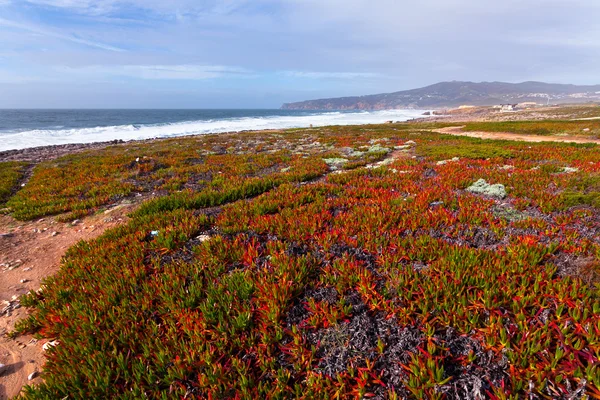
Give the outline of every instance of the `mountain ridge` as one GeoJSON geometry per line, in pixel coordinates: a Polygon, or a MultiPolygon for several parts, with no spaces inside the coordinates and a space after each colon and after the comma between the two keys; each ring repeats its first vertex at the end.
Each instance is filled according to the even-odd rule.
{"type": "Polygon", "coordinates": [[[376,110],[406,108],[431,108],[454,107],[465,105],[481,106],[508,103],[533,102],[544,104],[548,102],[555,103],[577,103],[595,101],[600,101],[600,85],[587,85],[557,84],[534,81],[529,81],[518,83],[492,82],[448,81],[433,84],[425,87],[388,93],[309,100],[282,104],[282,109],[295,109],[344,110],[376,110]]]}

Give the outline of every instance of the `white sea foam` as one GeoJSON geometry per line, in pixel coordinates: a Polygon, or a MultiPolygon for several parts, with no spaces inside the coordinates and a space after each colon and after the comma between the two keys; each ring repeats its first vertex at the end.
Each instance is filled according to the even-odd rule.
{"type": "Polygon", "coordinates": [[[0,133],[0,151],[52,145],[75,143],[89,143],[116,140],[135,140],[165,137],[230,132],[249,130],[299,128],[312,126],[343,125],[350,125],[380,123],[390,120],[403,121],[420,116],[424,112],[419,110],[387,110],[371,112],[330,112],[312,115],[296,116],[278,116],[234,118],[181,122],[169,124],[147,125],[127,125],[73,129],[55,129],[0,133]]]}

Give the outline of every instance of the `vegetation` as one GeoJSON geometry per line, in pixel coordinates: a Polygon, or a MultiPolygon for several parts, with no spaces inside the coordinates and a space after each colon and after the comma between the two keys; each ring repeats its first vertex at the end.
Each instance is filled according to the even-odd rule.
{"type": "Polygon", "coordinates": [[[600,120],[574,121],[546,120],[540,121],[513,121],[491,122],[468,122],[463,130],[468,131],[503,132],[508,132],[520,134],[541,135],[585,135],[596,136],[600,135],[600,120]]]}
{"type": "Polygon", "coordinates": [[[0,205],[4,204],[15,191],[16,191],[18,183],[19,183],[23,176],[23,171],[26,164],[22,163],[14,162],[0,162],[0,205]]]}
{"type": "Polygon", "coordinates": [[[127,225],[107,232],[98,239],[77,244],[67,252],[60,273],[46,281],[41,291],[28,293],[21,302],[35,311],[17,327],[19,332],[31,332],[59,342],[48,350],[43,384],[26,388],[22,398],[372,398],[576,398],[600,396],[600,295],[598,267],[600,227],[595,201],[575,205],[567,193],[590,193],[597,190],[600,154],[594,146],[483,141],[387,126],[295,130],[285,132],[211,136],[114,147],[98,153],[69,157],[38,167],[30,183],[9,202],[19,218],[96,207],[136,193],[155,193],[155,197],[142,204],[127,225]],[[508,197],[500,200],[464,190],[480,179],[505,186],[508,197]],[[341,169],[326,163],[324,159],[348,158],[341,169]],[[84,186],[85,171],[93,175],[94,186],[84,186]],[[135,158],[144,156],[153,167],[141,167],[135,158]],[[74,183],[75,192],[64,191],[65,182],[74,183]],[[49,175],[62,177],[62,182],[51,182],[49,175]]]}

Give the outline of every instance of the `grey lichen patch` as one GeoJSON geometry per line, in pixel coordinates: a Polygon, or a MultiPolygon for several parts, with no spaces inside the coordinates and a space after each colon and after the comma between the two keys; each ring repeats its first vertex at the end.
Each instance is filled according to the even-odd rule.
{"type": "Polygon", "coordinates": [[[344,164],[348,162],[349,160],[345,158],[323,158],[323,161],[331,168],[329,169],[335,170],[339,168],[344,164]]]}
{"type": "Polygon", "coordinates": [[[513,208],[507,205],[502,205],[498,206],[492,207],[492,211],[495,216],[499,218],[504,219],[510,222],[521,221],[529,218],[529,215],[513,208]]]}
{"type": "Polygon", "coordinates": [[[501,184],[491,184],[487,183],[484,179],[480,179],[466,189],[466,190],[472,193],[479,194],[502,199],[506,197],[506,193],[505,186],[501,184]]]}
{"type": "Polygon", "coordinates": [[[349,153],[348,156],[354,158],[359,158],[365,155],[365,152],[357,151],[353,151],[349,153]]]}
{"type": "Polygon", "coordinates": [[[389,148],[381,146],[378,142],[377,144],[373,145],[368,148],[368,152],[371,153],[389,153],[391,150],[389,148]]]}

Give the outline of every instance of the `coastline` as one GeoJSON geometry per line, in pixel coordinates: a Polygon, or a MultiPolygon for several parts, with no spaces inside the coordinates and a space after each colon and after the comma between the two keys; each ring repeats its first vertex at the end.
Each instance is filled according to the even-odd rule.
{"type": "MultiPolygon", "coordinates": [[[[500,113],[491,107],[476,107],[468,109],[441,109],[430,111],[431,115],[423,115],[403,121],[396,121],[390,120],[380,123],[362,123],[343,125],[344,126],[353,126],[386,125],[391,123],[395,125],[418,124],[482,122],[494,122],[540,120],[563,120],[592,121],[600,117],[595,117],[578,118],[582,112],[599,109],[597,106],[590,105],[586,106],[578,105],[563,105],[521,110],[509,113],[500,113]]],[[[208,136],[215,135],[228,135],[252,132],[252,133],[269,132],[283,132],[289,129],[315,129],[341,125],[331,124],[294,128],[248,129],[195,134],[188,134],[127,140],[119,139],[86,143],[76,143],[60,144],[13,149],[0,151],[0,162],[13,161],[36,162],[46,161],[70,154],[91,150],[101,149],[109,146],[142,143],[180,138],[208,136]]]]}

